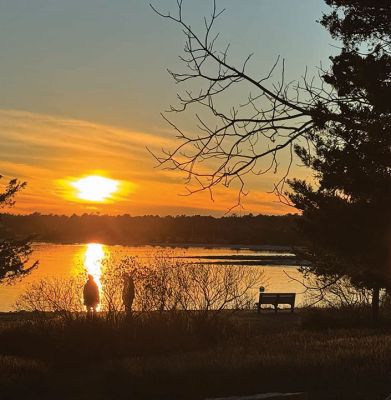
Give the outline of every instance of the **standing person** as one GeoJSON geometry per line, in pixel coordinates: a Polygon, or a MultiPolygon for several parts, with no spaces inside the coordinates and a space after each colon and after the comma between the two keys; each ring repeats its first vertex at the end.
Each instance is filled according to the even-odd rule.
{"type": "Polygon", "coordinates": [[[100,300],[99,295],[99,289],[92,275],[88,275],[88,279],[85,285],[83,290],[84,304],[86,307],[87,311],[87,315],[94,315],[96,312],[96,310],[100,300]]]}
{"type": "Polygon", "coordinates": [[[127,316],[131,316],[132,306],[134,300],[135,294],[135,288],[134,281],[132,276],[129,272],[128,274],[124,274],[123,281],[123,285],[122,298],[125,309],[126,314],[127,316]]]}

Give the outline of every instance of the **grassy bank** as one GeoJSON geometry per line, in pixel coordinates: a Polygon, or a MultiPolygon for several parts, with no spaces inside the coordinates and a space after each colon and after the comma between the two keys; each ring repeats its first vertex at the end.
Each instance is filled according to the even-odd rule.
{"type": "Polygon", "coordinates": [[[130,321],[120,320],[114,321],[101,318],[91,321],[81,318],[70,320],[48,318],[36,320],[29,315],[6,315],[0,318],[0,376],[1,398],[58,399],[200,399],[215,396],[262,393],[271,391],[308,392],[310,399],[384,399],[391,391],[391,333],[387,321],[383,326],[374,328],[366,317],[366,311],[317,311],[312,312],[282,313],[276,315],[266,312],[259,316],[251,312],[242,312],[238,316],[215,319],[185,318],[179,314],[156,314],[130,321]]]}

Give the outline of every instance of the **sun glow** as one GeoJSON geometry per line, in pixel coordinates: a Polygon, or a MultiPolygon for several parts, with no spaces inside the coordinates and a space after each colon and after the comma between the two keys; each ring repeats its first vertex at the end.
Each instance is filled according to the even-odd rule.
{"type": "Polygon", "coordinates": [[[103,202],[111,197],[114,193],[118,191],[119,181],[100,176],[95,175],[91,175],[80,179],[76,181],[71,183],[74,188],[77,189],[77,197],[83,200],[95,202],[103,202]]]}

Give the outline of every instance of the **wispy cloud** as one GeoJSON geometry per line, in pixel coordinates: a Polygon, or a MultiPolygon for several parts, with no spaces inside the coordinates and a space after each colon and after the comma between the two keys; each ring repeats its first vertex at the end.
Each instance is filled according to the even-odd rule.
{"type": "MultiPolygon", "coordinates": [[[[0,159],[0,173],[6,176],[15,177],[28,182],[28,187],[18,197],[14,212],[31,212],[35,211],[70,214],[95,211],[112,214],[122,213],[139,214],[198,213],[225,213],[235,202],[235,190],[221,188],[216,190],[215,202],[210,200],[208,193],[200,193],[190,196],[178,196],[179,192],[184,194],[183,179],[181,175],[154,168],[155,162],[146,150],[146,146],[156,150],[166,146],[172,146],[173,142],[164,135],[132,131],[114,127],[96,124],[91,122],[12,110],[0,110],[0,139],[2,143],[2,151],[0,159]],[[132,190],[125,196],[120,197],[116,203],[94,205],[82,203],[68,197],[63,182],[78,177],[101,170],[107,175],[132,185],[132,190]]],[[[253,212],[284,213],[292,210],[276,202],[275,196],[264,193],[256,184],[254,190],[245,200],[246,209],[253,212]]]]}

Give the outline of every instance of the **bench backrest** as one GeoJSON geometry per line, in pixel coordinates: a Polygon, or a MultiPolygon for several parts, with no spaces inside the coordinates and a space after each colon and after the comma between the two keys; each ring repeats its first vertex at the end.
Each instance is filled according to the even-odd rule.
{"type": "Polygon", "coordinates": [[[259,303],[262,304],[294,304],[295,300],[296,293],[260,293],[259,296],[259,303]]]}

